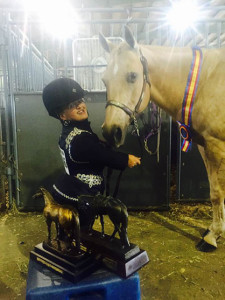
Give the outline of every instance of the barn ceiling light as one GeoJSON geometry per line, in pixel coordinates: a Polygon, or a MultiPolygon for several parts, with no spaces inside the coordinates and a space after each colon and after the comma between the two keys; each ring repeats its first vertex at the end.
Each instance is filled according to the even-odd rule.
{"type": "Polygon", "coordinates": [[[74,21],[78,21],[79,16],[76,13],[74,9],[70,4],[68,0],[23,0],[26,11],[28,15],[32,12],[37,14],[39,19],[46,30],[56,37],[61,38],[67,38],[73,36],[75,32],[77,25],[74,21]]]}
{"type": "Polygon", "coordinates": [[[189,27],[193,27],[194,24],[197,19],[198,21],[199,13],[199,9],[195,0],[182,0],[180,1],[172,1],[172,7],[170,11],[168,12],[167,16],[167,20],[174,30],[181,33],[187,29],[189,27]]]}

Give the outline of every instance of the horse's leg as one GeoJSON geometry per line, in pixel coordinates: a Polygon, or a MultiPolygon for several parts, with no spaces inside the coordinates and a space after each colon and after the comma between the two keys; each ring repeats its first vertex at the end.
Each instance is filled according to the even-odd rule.
{"type": "Polygon", "coordinates": [[[110,240],[113,240],[114,239],[116,234],[119,230],[119,226],[113,222],[114,226],[114,230],[111,236],[110,235],[110,240]]]}
{"type": "Polygon", "coordinates": [[[60,225],[58,221],[55,221],[56,231],[56,239],[59,252],[61,250],[60,237],[60,225]]]}
{"type": "Polygon", "coordinates": [[[129,247],[130,245],[128,238],[127,232],[128,220],[128,216],[127,209],[122,207],[121,206],[121,211],[120,215],[121,225],[119,232],[121,242],[123,247],[129,247]]]}
{"type": "Polygon", "coordinates": [[[95,216],[90,217],[91,220],[87,228],[87,233],[90,235],[94,234],[92,232],[93,226],[95,222],[95,219],[98,217],[94,215],[95,216]]]}
{"type": "MultiPolygon", "coordinates": [[[[204,148],[202,146],[198,145],[197,144],[198,148],[198,149],[202,158],[207,172],[208,178],[209,180],[209,173],[210,171],[207,159],[204,148]]],[[[209,233],[209,229],[208,229],[202,234],[202,238],[203,238],[209,233]]],[[[198,243],[201,244],[201,243],[202,242],[198,243]]],[[[197,246],[198,248],[198,245],[197,246]]]]}
{"type": "Polygon", "coordinates": [[[56,239],[58,239],[59,231],[59,225],[58,221],[55,221],[56,237],[56,239]]]}
{"type": "MultiPolygon", "coordinates": [[[[213,150],[215,151],[208,151],[203,154],[204,159],[208,175],[210,186],[210,199],[212,204],[213,216],[213,221],[209,228],[205,233],[201,242],[197,246],[198,249],[202,251],[211,251],[217,249],[217,240],[222,234],[225,230],[225,216],[224,207],[225,185],[225,158],[221,156],[221,149],[217,149],[214,145],[213,150]]],[[[199,152],[202,154],[202,151],[199,152]]]]}
{"type": "Polygon", "coordinates": [[[65,235],[64,228],[60,225],[60,221],[59,219],[56,226],[57,236],[58,239],[63,241],[64,239],[65,241],[65,235]]]}
{"type": "Polygon", "coordinates": [[[79,253],[80,249],[80,225],[79,216],[75,216],[75,222],[74,235],[76,243],[76,248],[78,251],[79,253]]]}
{"type": "Polygon", "coordinates": [[[102,229],[101,232],[101,237],[104,237],[105,236],[104,231],[104,219],[103,215],[100,215],[101,229],[102,229]]]}
{"type": "Polygon", "coordinates": [[[126,228],[122,227],[121,228],[119,231],[119,234],[121,242],[123,247],[129,247],[130,245],[127,234],[127,232],[126,228]]]}
{"type": "Polygon", "coordinates": [[[46,218],[46,222],[48,230],[48,242],[51,243],[51,226],[52,220],[50,218],[46,218]]]}
{"type": "Polygon", "coordinates": [[[114,230],[112,236],[111,234],[110,240],[112,240],[115,236],[117,232],[118,232],[122,246],[125,246],[125,237],[126,235],[124,231],[121,234],[120,224],[121,224],[123,220],[121,218],[123,217],[121,213],[122,212],[122,208],[118,209],[118,206],[114,207],[111,206],[109,212],[108,210],[108,215],[110,219],[114,225],[114,230]]]}
{"type": "Polygon", "coordinates": [[[115,228],[112,235],[110,236],[110,240],[114,239],[115,236],[117,232],[118,232],[122,246],[125,247],[129,247],[130,245],[127,234],[126,228],[122,227],[120,230],[119,225],[119,224],[115,222],[113,222],[115,228]]]}

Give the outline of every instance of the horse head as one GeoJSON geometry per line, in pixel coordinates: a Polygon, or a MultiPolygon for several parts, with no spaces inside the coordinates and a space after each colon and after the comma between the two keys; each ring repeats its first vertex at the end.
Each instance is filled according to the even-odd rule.
{"type": "Polygon", "coordinates": [[[102,125],[103,135],[111,145],[118,147],[124,143],[127,130],[130,123],[134,121],[138,113],[139,113],[145,109],[150,99],[150,86],[147,62],[129,28],[125,26],[125,41],[120,43],[119,45],[114,45],[101,34],[99,36],[102,47],[110,54],[107,67],[103,75],[102,79],[106,87],[107,95],[106,114],[104,124],[102,125]]]}

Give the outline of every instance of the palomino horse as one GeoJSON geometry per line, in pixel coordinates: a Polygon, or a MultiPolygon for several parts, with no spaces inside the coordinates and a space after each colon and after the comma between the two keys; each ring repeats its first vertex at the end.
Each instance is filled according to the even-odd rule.
{"type": "MultiPolygon", "coordinates": [[[[108,65],[102,78],[107,90],[107,104],[105,120],[103,127],[103,134],[108,141],[118,147],[124,143],[127,127],[137,114],[145,109],[150,99],[172,116],[174,120],[182,122],[182,107],[193,56],[192,48],[180,48],[138,45],[130,30],[126,26],[125,31],[125,41],[116,46],[107,40],[104,36],[100,34],[100,41],[104,49],[110,53],[108,65]]],[[[225,102],[224,98],[225,92],[225,48],[221,49],[202,49],[202,56],[201,71],[192,109],[190,131],[194,142],[198,144],[198,147],[205,164],[210,185],[210,196],[213,212],[213,222],[205,233],[202,240],[196,247],[202,251],[211,251],[217,248],[217,240],[225,231],[224,199],[225,193],[225,112],[224,108],[225,102]]]]}

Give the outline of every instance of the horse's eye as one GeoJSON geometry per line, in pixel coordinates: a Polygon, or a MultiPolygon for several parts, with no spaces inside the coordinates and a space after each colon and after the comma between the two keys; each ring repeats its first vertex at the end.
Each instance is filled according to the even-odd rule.
{"type": "Polygon", "coordinates": [[[127,77],[127,81],[130,83],[134,83],[135,82],[137,77],[137,73],[133,72],[129,72],[131,73],[128,73],[127,77]]]}

